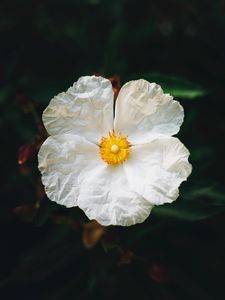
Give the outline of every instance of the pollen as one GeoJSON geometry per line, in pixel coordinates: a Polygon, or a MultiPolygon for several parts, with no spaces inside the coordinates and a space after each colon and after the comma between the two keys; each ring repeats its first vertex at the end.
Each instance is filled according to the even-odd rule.
{"type": "Polygon", "coordinates": [[[111,165],[114,165],[119,164],[123,162],[129,157],[130,151],[130,144],[127,138],[128,137],[124,137],[120,134],[117,135],[113,132],[109,132],[109,133],[108,137],[102,137],[100,145],[100,155],[102,159],[106,162],[111,165]]]}

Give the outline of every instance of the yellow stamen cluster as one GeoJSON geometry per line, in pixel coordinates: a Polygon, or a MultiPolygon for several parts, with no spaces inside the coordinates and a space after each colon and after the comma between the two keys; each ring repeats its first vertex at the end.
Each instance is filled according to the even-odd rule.
{"type": "Polygon", "coordinates": [[[130,145],[127,139],[127,137],[122,137],[121,134],[116,135],[113,131],[111,134],[110,132],[108,137],[102,137],[100,145],[100,152],[101,158],[109,164],[114,165],[119,164],[126,160],[128,158],[130,151],[130,145]]]}

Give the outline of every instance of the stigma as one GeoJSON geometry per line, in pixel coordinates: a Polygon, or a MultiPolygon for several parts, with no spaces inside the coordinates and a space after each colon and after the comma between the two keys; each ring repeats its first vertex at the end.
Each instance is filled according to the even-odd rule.
{"type": "Polygon", "coordinates": [[[115,144],[111,146],[111,152],[114,153],[118,153],[118,152],[120,149],[118,145],[115,144]]]}
{"type": "Polygon", "coordinates": [[[123,162],[129,157],[130,151],[130,144],[127,138],[128,137],[124,137],[120,134],[116,135],[114,131],[111,133],[110,131],[108,137],[102,137],[100,145],[100,155],[102,159],[103,160],[107,163],[111,165],[114,165],[119,164],[123,162]]]}

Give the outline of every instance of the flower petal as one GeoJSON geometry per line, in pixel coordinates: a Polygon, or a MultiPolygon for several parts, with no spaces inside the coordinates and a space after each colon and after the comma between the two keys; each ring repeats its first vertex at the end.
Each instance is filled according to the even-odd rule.
{"type": "Polygon", "coordinates": [[[89,173],[101,162],[99,158],[99,150],[98,146],[85,140],[84,138],[70,134],[65,134],[52,137],[48,137],[46,141],[42,145],[38,155],[39,165],[39,169],[42,174],[42,181],[45,187],[45,190],[49,199],[67,207],[72,207],[77,205],[77,200],[79,192],[79,181],[81,181],[84,176],[89,176],[89,173]]]}
{"type": "Polygon", "coordinates": [[[182,124],[184,115],[182,106],[178,102],[173,100],[173,97],[168,94],[164,94],[160,86],[154,83],[150,83],[145,80],[141,79],[139,80],[129,82],[122,87],[117,98],[116,107],[114,126],[116,132],[128,135],[130,142],[135,144],[145,142],[154,134],[174,135],[178,132],[181,124],[182,124]]]}
{"type": "Polygon", "coordinates": [[[161,136],[162,137],[155,138],[150,142],[146,144],[133,146],[131,149],[130,157],[124,165],[124,167],[129,183],[133,190],[141,195],[152,204],[159,205],[166,203],[170,203],[175,200],[179,196],[179,192],[178,188],[183,181],[190,175],[192,168],[188,160],[189,152],[185,147],[178,139],[173,137],[161,136]]]}
{"type": "Polygon", "coordinates": [[[96,143],[100,142],[101,136],[108,134],[108,132],[112,130],[113,126],[113,99],[114,95],[110,81],[102,77],[90,76],[81,77],[76,83],[65,92],[59,94],[53,98],[48,106],[43,113],[43,121],[46,128],[50,135],[55,135],[67,133],[71,133],[82,136],[91,141],[96,143]]]}
{"type": "Polygon", "coordinates": [[[122,165],[112,166],[108,165],[103,162],[103,165],[99,168],[95,170],[95,176],[87,177],[86,178],[81,185],[78,201],[78,206],[85,212],[89,219],[94,219],[103,225],[116,225],[129,226],[134,224],[143,222],[148,217],[153,206],[141,196],[129,189],[127,180],[122,165]]]}

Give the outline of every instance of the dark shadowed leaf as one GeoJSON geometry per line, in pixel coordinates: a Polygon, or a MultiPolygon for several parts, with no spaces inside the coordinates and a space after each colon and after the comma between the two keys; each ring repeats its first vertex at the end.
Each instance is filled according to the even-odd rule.
{"type": "Polygon", "coordinates": [[[161,85],[164,91],[174,96],[174,97],[181,98],[192,99],[206,95],[206,90],[200,86],[188,80],[176,77],[172,75],[164,75],[159,73],[155,73],[153,72],[154,73],[150,73],[134,74],[133,76],[129,76],[129,80],[139,79],[142,78],[147,80],[150,82],[154,82],[161,85]]]}
{"type": "Polygon", "coordinates": [[[167,217],[172,217],[191,221],[195,221],[208,218],[225,211],[225,194],[223,191],[219,190],[214,187],[199,187],[186,192],[182,193],[182,197],[175,202],[171,204],[167,204],[160,206],[158,206],[153,209],[153,213],[160,216],[167,217]]]}

